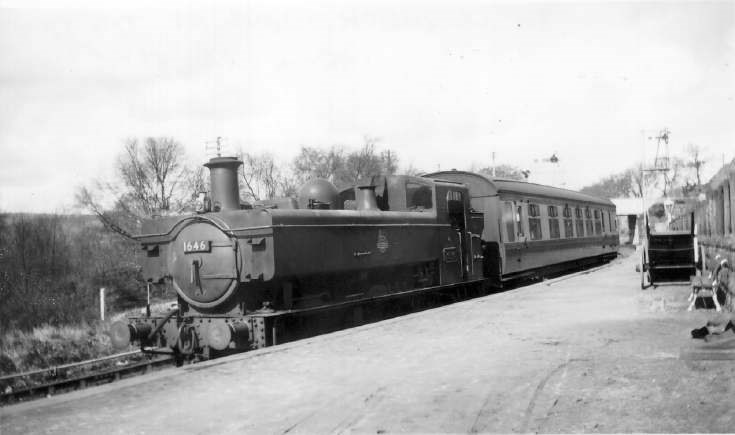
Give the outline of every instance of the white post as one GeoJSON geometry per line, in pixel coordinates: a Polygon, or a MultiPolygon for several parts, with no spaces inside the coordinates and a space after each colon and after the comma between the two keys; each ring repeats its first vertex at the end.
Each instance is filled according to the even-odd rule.
{"type": "Polygon", "coordinates": [[[147,283],[147,299],[146,312],[146,316],[149,317],[151,316],[150,305],[150,294],[151,284],[149,283],[147,283]]]}
{"type": "Polygon", "coordinates": [[[105,289],[106,288],[102,287],[99,292],[100,296],[100,316],[102,321],[106,320],[105,319],[105,289]]]}

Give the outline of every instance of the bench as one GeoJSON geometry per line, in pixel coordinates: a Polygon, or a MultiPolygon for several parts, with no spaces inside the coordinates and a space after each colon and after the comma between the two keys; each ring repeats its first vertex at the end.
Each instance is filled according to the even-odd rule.
{"type": "Polygon", "coordinates": [[[726,296],[725,305],[732,312],[732,295],[727,282],[730,267],[728,261],[717,255],[715,259],[717,264],[713,271],[707,277],[699,276],[691,276],[690,279],[692,290],[688,299],[690,303],[687,311],[692,311],[695,306],[697,298],[707,297],[711,297],[715,305],[716,311],[721,312],[722,308],[718,300],[718,291],[724,292],[726,296]]]}

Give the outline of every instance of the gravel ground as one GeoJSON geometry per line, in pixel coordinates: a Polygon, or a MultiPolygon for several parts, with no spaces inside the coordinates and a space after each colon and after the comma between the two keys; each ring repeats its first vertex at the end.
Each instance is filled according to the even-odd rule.
{"type": "Polygon", "coordinates": [[[735,413],[731,406],[735,383],[735,349],[710,349],[711,345],[690,338],[690,330],[704,325],[707,320],[724,316],[709,310],[686,311],[689,287],[671,286],[640,290],[634,255],[591,273],[551,281],[345,331],[183,368],[175,369],[49,399],[0,409],[2,433],[199,433],[472,432],[730,432],[735,431],[735,413]]]}

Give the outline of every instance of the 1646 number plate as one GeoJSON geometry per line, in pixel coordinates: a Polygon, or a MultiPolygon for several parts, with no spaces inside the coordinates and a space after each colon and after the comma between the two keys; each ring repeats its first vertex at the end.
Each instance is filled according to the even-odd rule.
{"type": "Polygon", "coordinates": [[[211,248],[211,241],[184,241],[184,253],[203,252],[210,252],[211,248]]]}

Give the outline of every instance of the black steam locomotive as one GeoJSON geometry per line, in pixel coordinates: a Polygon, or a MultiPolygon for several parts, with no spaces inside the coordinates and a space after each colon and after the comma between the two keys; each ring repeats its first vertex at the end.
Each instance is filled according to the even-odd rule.
{"type": "Polygon", "coordinates": [[[300,191],[298,197],[241,204],[236,175],[241,162],[234,158],[218,157],[209,161],[211,197],[205,198],[199,214],[153,219],[144,223],[140,241],[145,252],[144,277],[150,284],[169,280],[178,294],[178,308],[165,316],[143,316],[112,325],[112,343],[121,348],[136,340],[150,348],[169,348],[178,355],[235,352],[277,344],[286,326],[307,318],[327,318],[338,310],[374,301],[393,301],[403,297],[451,288],[480,292],[508,281],[616,256],[618,240],[613,203],[562,189],[508,180],[491,180],[477,174],[455,171],[420,176],[374,176],[369,184],[341,190],[322,178],[310,181],[300,191]]]}

